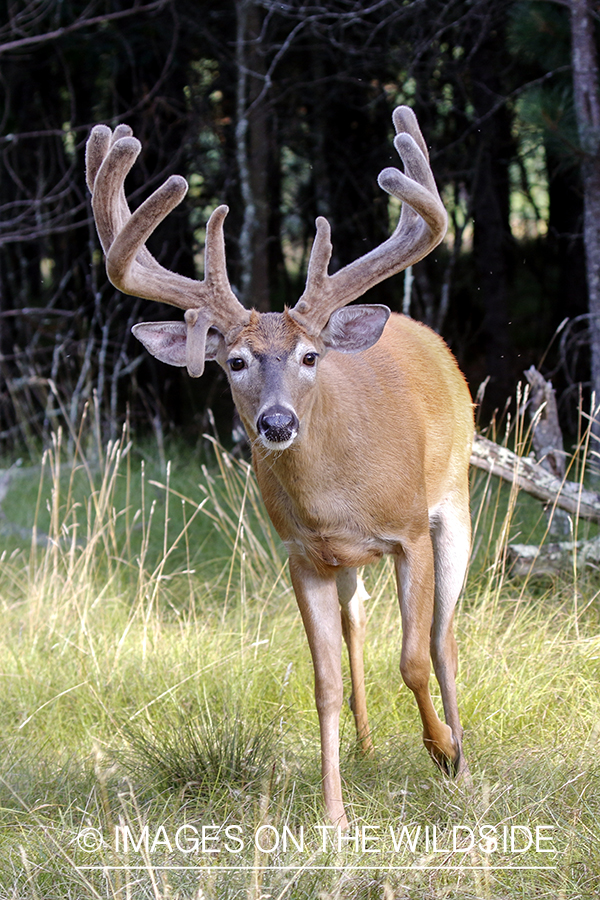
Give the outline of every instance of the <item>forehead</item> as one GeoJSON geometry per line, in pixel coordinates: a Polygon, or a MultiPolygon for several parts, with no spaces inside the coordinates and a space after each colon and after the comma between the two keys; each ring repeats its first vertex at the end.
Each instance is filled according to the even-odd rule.
{"type": "Polygon", "coordinates": [[[300,340],[308,340],[308,336],[296,321],[288,315],[287,311],[280,313],[259,313],[253,310],[249,322],[240,332],[232,343],[232,347],[243,345],[248,347],[254,355],[262,355],[275,352],[285,355],[292,352],[300,340]]]}

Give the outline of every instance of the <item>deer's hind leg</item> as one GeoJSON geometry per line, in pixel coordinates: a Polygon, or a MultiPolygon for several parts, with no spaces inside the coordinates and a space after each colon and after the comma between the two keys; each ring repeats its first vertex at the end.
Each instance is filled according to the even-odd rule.
{"type": "Polygon", "coordinates": [[[357,737],[361,751],[366,755],[372,755],[373,749],[367,715],[363,652],[366,628],[366,615],[363,602],[369,596],[356,569],[344,568],[337,573],[338,598],[340,603],[343,635],[347,648],[350,666],[352,689],[350,705],[354,715],[357,737]]]}
{"type": "Polygon", "coordinates": [[[427,750],[438,765],[447,770],[457,765],[460,757],[460,744],[455,740],[451,727],[440,720],[433,704],[429,689],[429,682],[431,670],[430,649],[430,639],[434,609],[434,566],[432,542],[427,523],[423,522],[423,531],[405,542],[395,558],[402,623],[402,634],[401,673],[405,683],[415,696],[423,726],[423,741],[427,750]]]}
{"type": "Polygon", "coordinates": [[[431,522],[431,531],[435,560],[435,593],[434,610],[430,644],[431,656],[436,676],[439,683],[446,722],[452,730],[459,754],[454,766],[455,775],[468,776],[468,766],[462,750],[462,739],[463,731],[460,720],[457,701],[456,679],[458,664],[458,652],[453,630],[454,610],[464,582],[469,559],[471,532],[468,506],[446,501],[436,510],[431,522]]]}

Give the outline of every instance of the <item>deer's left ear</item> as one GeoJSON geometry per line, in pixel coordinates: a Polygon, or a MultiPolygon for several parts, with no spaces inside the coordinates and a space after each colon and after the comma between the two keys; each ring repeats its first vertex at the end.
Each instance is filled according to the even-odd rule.
{"type": "Polygon", "coordinates": [[[372,346],[379,340],[390,314],[389,308],[382,305],[370,304],[368,305],[356,305],[343,307],[333,312],[327,324],[321,333],[321,338],[324,342],[326,347],[342,352],[355,352],[365,350],[372,346]]]}

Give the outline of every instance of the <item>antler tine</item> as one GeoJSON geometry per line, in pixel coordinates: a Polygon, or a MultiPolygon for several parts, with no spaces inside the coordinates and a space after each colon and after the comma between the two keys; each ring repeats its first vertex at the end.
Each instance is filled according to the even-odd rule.
{"type": "Polygon", "coordinates": [[[444,237],[447,226],[447,216],[438,192],[429,163],[427,148],[413,111],[407,107],[397,107],[392,116],[397,133],[394,144],[406,168],[404,173],[393,167],[383,169],[378,179],[379,186],[403,202],[400,218],[395,231],[385,242],[331,276],[326,272],[332,252],[329,222],[320,216],[317,220],[317,232],[310,258],[305,291],[292,311],[293,317],[311,332],[319,333],[327,323],[332,312],[359,297],[371,287],[417,262],[438,245],[444,237]]]}
{"type": "Polygon", "coordinates": [[[86,179],[89,190],[92,194],[96,176],[100,167],[112,145],[119,139],[132,136],[132,130],[128,125],[122,124],[118,125],[113,132],[108,126],[100,124],[93,127],[87,142],[85,151],[86,157],[86,179]]]}
{"type": "Polygon", "coordinates": [[[233,328],[248,321],[249,313],[238,301],[230,286],[226,270],[223,224],[228,208],[222,205],[214,211],[207,225],[205,256],[205,278],[201,282],[172,272],[159,264],[146,248],[145,242],[157,226],[183,199],[189,187],[182,176],[172,176],[131,214],[124,192],[124,181],[141,150],[141,145],[128,126],[120,125],[112,132],[107,126],[99,125],[92,130],[86,148],[86,179],[92,194],[92,206],[99,236],[105,253],[107,273],[112,284],[125,293],[173,305],[185,310],[189,342],[193,359],[188,366],[195,376],[202,373],[204,362],[204,345],[209,328],[215,327],[225,335],[233,328]]]}

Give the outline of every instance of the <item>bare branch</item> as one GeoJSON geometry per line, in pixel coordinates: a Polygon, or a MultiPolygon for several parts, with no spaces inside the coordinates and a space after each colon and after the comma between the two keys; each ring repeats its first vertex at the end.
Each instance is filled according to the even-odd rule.
{"type": "Polygon", "coordinates": [[[40,34],[26,37],[0,44],[0,55],[12,51],[55,40],[78,30],[111,21],[122,19],[143,13],[158,11],[169,4],[172,0],[156,0],[150,4],[138,5],[137,0],[130,9],[88,18],[81,17],[70,25],[40,34]]]}

